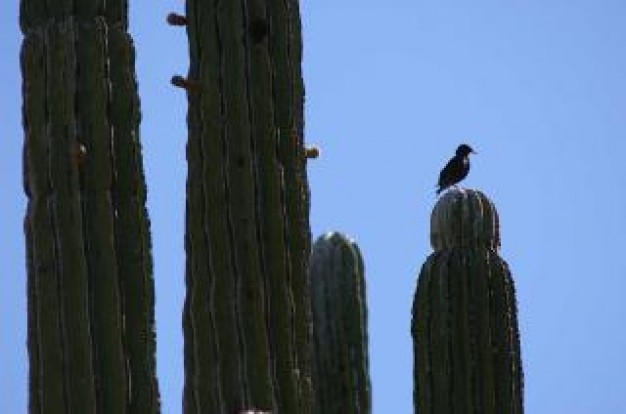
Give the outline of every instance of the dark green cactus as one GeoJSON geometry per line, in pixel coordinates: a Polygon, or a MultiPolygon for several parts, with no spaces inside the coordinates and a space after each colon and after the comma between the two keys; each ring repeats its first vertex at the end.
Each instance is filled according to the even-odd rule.
{"type": "Polygon", "coordinates": [[[159,397],[156,376],[154,320],[154,298],[149,223],[145,205],[146,193],[138,131],[140,115],[134,69],[134,49],[127,28],[126,2],[80,1],[45,2],[34,0],[22,0],[20,22],[25,37],[21,53],[24,98],[23,111],[25,135],[24,158],[24,183],[28,201],[25,229],[27,240],[30,381],[29,398],[30,412],[117,412],[159,412],[159,397]]]}
{"type": "Polygon", "coordinates": [[[186,243],[187,259],[186,274],[187,292],[183,320],[185,340],[185,375],[184,408],[186,413],[230,413],[252,408],[280,413],[311,413],[312,391],[310,380],[310,311],[306,266],[310,249],[305,149],[303,143],[303,95],[299,9],[297,1],[210,2],[201,0],[188,0],[186,16],[169,15],[170,24],[187,26],[191,66],[187,78],[173,77],[172,83],[187,90],[189,102],[189,122],[186,243]]]}
{"type": "Polygon", "coordinates": [[[415,380],[414,403],[416,413],[443,413],[472,412],[488,414],[521,414],[523,410],[523,382],[514,283],[507,264],[498,254],[500,243],[498,215],[492,202],[481,192],[473,190],[451,190],[441,197],[433,211],[431,219],[431,243],[434,250],[421,269],[413,307],[412,331],[414,342],[414,372],[415,380]]]}
{"type": "Polygon", "coordinates": [[[313,383],[316,391],[315,414],[366,414],[371,412],[371,390],[369,373],[366,296],[363,259],[356,243],[339,233],[329,233],[317,239],[313,247],[309,267],[313,321],[314,355],[313,383]]]}

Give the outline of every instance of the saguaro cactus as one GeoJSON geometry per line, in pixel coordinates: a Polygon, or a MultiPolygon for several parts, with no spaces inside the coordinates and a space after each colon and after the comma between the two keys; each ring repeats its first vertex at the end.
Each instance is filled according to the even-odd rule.
{"type": "Polygon", "coordinates": [[[371,389],[369,375],[366,296],[363,259],[356,243],[339,233],[330,233],[320,237],[313,246],[309,268],[313,320],[314,356],[313,382],[315,389],[315,414],[366,414],[371,412],[371,389]]]}
{"type": "Polygon", "coordinates": [[[481,192],[473,190],[451,190],[441,197],[433,210],[431,220],[431,243],[434,250],[421,269],[413,309],[412,331],[414,342],[414,374],[415,380],[414,403],[416,413],[464,413],[519,414],[523,413],[522,372],[514,284],[506,262],[499,257],[500,238],[498,215],[492,202],[481,192]]]}
{"type": "Polygon", "coordinates": [[[126,2],[78,1],[45,2],[36,0],[22,0],[20,22],[25,37],[21,53],[24,98],[23,111],[25,134],[24,159],[24,182],[28,203],[25,225],[28,273],[28,344],[30,363],[29,405],[31,413],[156,412],[160,409],[155,367],[154,300],[148,217],[145,207],[146,194],[138,132],[140,114],[134,71],[134,50],[127,28],[126,2]]]}
{"type": "Polygon", "coordinates": [[[184,409],[186,413],[230,413],[252,408],[280,413],[307,413],[311,411],[312,391],[310,381],[310,310],[306,269],[310,246],[305,149],[303,143],[303,95],[299,9],[296,0],[260,0],[240,2],[214,2],[202,0],[187,0],[186,16],[169,15],[169,24],[186,25],[189,40],[190,66],[187,78],[174,77],[171,83],[186,89],[189,102],[188,124],[189,128],[186,237],[187,260],[186,273],[187,292],[183,320],[185,340],[185,376],[184,409]]]}

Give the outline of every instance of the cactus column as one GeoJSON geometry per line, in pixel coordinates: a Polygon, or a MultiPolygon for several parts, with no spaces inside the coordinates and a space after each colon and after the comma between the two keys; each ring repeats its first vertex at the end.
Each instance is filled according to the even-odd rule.
{"type": "Polygon", "coordinates": [[[473,190],[451,190],[441,197],[433,211],[431,219],[431,243],[434,250],[421,269],[413,307],[412,331],[414,342],[414,400],[415,412],[421,414],[467,413],[502,414],[521,414],[523,410],[523,385],[514,283],[506,263],[498,254],[500,243],[498,215],[492,202],[481,192],[473,190]]]}
{"type": "Polygon", "coordinates": [[[355,242],[338,233],[329,233],[319,238],[313,246],[309,268],[309,277],[311,281],[311,295],[313,319],[314,357],[313,381],[316,392],[315,414],[367,414],[371,412],[371,390],[369,374],[367,322],[366,291],[363,260],[359,249],[355,242]]]}
{"type": "Polygon", "coordinates": [[[185,340],[185,376],[184,409],[186,413],[231,413],[246,409],[305,414],[311,411],[312,391],[310,381],[310,310],[306,269],[310,245],[308,217],[308,197],[303,139],[303,95],[299,9],[297,0],[228,1],[187,0],[186,16],[169,15],[169,24],[186,25],[189,40],[190,64],[188,77],[173,77],[173,84],[186,88],[189,101],[188,126],[189,130],[186,229],[187,266],[186,273],[187,292],[183,320],[185,340]]]}
{"type": "Polygon", "coordinates": [[[154,299],[148,218],[145,206],[146,193],[138,131],[140,114],[134,71],[134,49],[127,28],[126,2],[78,1],[44,2],[40,0],[22,0],[20,22],[25,37],[21,54],[24,99],[23,112],[25,135],[24,158],[24,182],[28,205],[25,223],[28,275],[28,344],[30,363],[29,408],[31,413],[158,412],[159,404],[155,364],[154,299]]]}

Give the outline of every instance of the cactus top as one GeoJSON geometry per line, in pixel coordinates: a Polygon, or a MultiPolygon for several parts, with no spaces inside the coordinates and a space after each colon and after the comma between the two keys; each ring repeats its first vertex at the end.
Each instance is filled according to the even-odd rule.
{"type": "Polygon", "coordinates": [[[438,201],[431,214],[431,245],[435,251],[456,247],[484,247],[497,251],[500,246],[499,219],[494,205],[481,191],[469,189],[452,189],[445,193],[438,201]]]}

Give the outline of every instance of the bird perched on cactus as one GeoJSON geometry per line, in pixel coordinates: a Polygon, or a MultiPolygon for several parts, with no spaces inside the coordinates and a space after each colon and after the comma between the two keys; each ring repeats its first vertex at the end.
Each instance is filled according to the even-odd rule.
{"type": "Polygon", "coordinates": [[[476,153],[468,144],[462,144],[457,148],[455,156],[450,159],[439,175],[437,194],[449,187],[455,185],[462,180],[468,175],[470,167],[469,154],[472,153],[476,153]]]}

